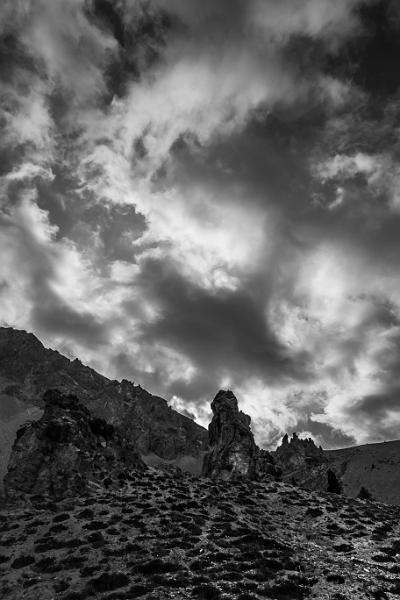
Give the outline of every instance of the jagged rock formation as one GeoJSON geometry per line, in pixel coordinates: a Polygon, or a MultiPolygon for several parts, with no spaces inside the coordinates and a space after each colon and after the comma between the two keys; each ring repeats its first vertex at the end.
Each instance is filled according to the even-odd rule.
{"type": "Polygon", "coordinates": [[[56,351],[45,349],[41,342],[32,334],[10,328],[0,328],[0,491],[15,434],[22,423],[40,418],[43,410],[43,394],[47,389],[56,388],[66,394],[76,394],[94,417],[101,418],[123,430],[125,437],[136,444],[145,461],[150,456],[153,463],[162,460],[180,463],[184,466],[189,463],[191,468],[200,470],[203,455],[207,448],[207,431],[190,419],[171,409],[165,400],[147,392],[139,386],[125,380],[120,382],[106,378],[77,360],[71,361],[56,351]]]}
{"type": "Polygon", "coordinates": [[[142,471],[146,468],[135,447],[112,425],[99,418],[93,418],[89,412],[74,395],[64,395],[57,390],[48,390],[43,399],[45,406],[43,416],[38,420],[19,429],[12,451],[7,473],[4,480],[6,496],[10,501],[30,495],[54,498],[73,497],[89,490],[94,484],[108,487],[125,481],[130,470],[138,470],[142,471]]]}
{"type": "Polygon", "coordinates": [[[317,447],[311,438],[303,439],[299,438],[294,432],[290,441],[287,434],[283,437],[281,445],[277,449],[274,454],[274,458],[281,471],[281,476],[284,481],[288,481],[292,483],[313,491],[326,491],[332,493],[342,493],[342,484],[340,475],[334,465],[330,464],[326,454],[321,447],[317,447]]]}
{"type": "Polygon", "coordinates": [[[263,475],[274,474],[275,471],[271,455],[267,452],[259,449],[255,443],[250,426],[251,421],[250,417],[238,409],[238,402],[232,391],[220,390],[211,404],[213,418],[209,426],[209,440],[210,450],[204,458],[203,469],[203,475],[214,478],[230,479],[237,477],[243,477],[254,479],[263,475]]]}
{"type": "Polygon", "coordinates": [[[299,438],[295,432],[292,437],[290,440],[287,434],[283,437],[281,445],[277,449],[274,456],[276,461],[281,468],[284,474],[289,474],[303,468],[317,466],[326,462],[322,447],[317,447],[311,438],[303,439],[299,438]]]}

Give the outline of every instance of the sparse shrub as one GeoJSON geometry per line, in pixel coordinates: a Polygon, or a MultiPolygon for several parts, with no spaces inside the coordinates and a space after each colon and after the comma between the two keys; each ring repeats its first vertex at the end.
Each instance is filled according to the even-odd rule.
{"type": "Polygon", "coordinates": [[[98,436],[101,435],[104,439],[109,440],[113,439],[114,433],[114,425],[107,423],[104,419],[98,418],[94,418],[89,421],[89,425],[91,430],[93,434],[98,436]]]}
{"type": "Polygon", "coordinates": [[[220,598],[221,594],[219,589],[213,585],[209,584],[202,584],[193,588],[193,595],[200,600],[217,600],[220,598]]]}
{"type": "Polygon", "coordinates": [[[368,489],[366,487],[362,486],[357,496],[358,499],[367,500],[372,500],[372,496],[368,489]]]}
{"type": "Polygon", "coordinates": [[[107,524],[102,521],[97,520],[93,520],[95,521],[92,521],[83,526],[83,529],[94,531],[102,529],[105,529],[107,526],[107,524]]]}
{"type": "Polygon", "coordinates": [[[144,595],[153,590],[153,586],[149,586],[144,584],[136,584],[132,586],[131,586],[128,591],[129,596],[133,599],[144,595]]]}
{"type": "Polygon", "coordinates": [[[65,525],[61,524],[56,524],[49,529],[49,532],[54,533],[59,533],[63,531],[67,531],[68,529],[65,525]]]}
{"type": "Polygon", "coordinates": [[[77,517],[85,519],[93,519],[94,517],[94,512],[92,509],[86,508],[85,508],[77,514],[77,517]]]}
{"type": "Polygon", "coordinates": [[[321,508],[315,507],[308,507],[306,511],[306,515],[308,515],[312,517],[316,517],[321,516],[323,515],[323,511],[321,508]]]}
{"type": "Polygon", "coordinates": [[[92,576],[97,569],[97,567],[95,566],[86,566],[80,569],[80,574],[83,578],[92,576]]]}
{"type": "Polygon", "coordinates": [[[327,492],[331,493],[340,494],[341,494],[342,491],[340,483],[335,473],[330,469],[328,469],[327,476],[328,483],[327,486],[327,492]]]}
{"type": "Polygon", "coordinates": [[[54,557],[45,557],[41,559],[35,564],[35,571],[37,571],[45,573],[51,573],[59,571],[64,567],[64,562],[62,566],[56,563],[54,557]]]}
{"type": "Polygon", "coordinates": [[[343,576],[339,574],[335,573],[331,573],[326,576],[326,580],[331,583],[338,584],[344,584],[345,582],[345,580],[343,576]]]}
{"type": "Polygon", "coordinates": [[[157,558],[148,561],[137,565],[137,569],[140,573],[149,575],[163,573],[174,572],[178,571],[180,568],[179,564],[161,560],[157,558]]]}
{"type": "Polygon", "coordinates": [[[345,543],[342,543],[334,545],[334,550],[338,552],[350,552],[352,549],[353,551],[353,546],[351,544],[345,543]]]}
{"type": "Polygon", "coordinates": [[[194,561],[189,565],[191,570],[194,572],[202,571],[204,569],[208,567],[209,561],[203,558],[204,559],[198,559],[194,561]]]}
{"type": "Polygon", "coordinates": [[[18,569],[30,565],[35,562],[35,558],[33,556],[27,555],[22,555],[15,559],[11,565],[12,568],[18,569]]]}
{"type": "MultiPolygon", "coordinates": [[[[223,581],[235,582],[240,581],[243,579],[243,575],[239,572],[236,570],[231,570],[233,571],[228,571],[224,572],[220,575],[220,579],[223,581]]],[[[237,569],[236,565],[233,569],[237,569]]]]}
{"type": "Polygon", "coordinates": [[[377,555],[373,555],[371,558],[373,561],[381,563],[387,562],[391,561],[389,557],[383,554],[375,554],[377,555]]]}
{"type": "Polygon", "coordinates": [[[69,514],[65,513],[62,513],[55,515],[52,521],[54,522],[52,523],[58,523],[69,519],[70,518],[69,514]]]}
{"type": "Polygon", "coordinates": [[[87,595],[85,592],[75,591],[70,592],[70,593],[63,597],[63,600],[85,600],[87,599],[87,595]]]}
{"type": "Polygon", "coordinates": [[[91,580],[88,584],[88,588],[96,592],[105,592],[114,590],[125,586],[129,584],[129,579],[127,575],[123,573],[118,572],[116,573],[104,573],[98,577],[91,580]]]}
{"type": "Polygon", "coordinates": [[[54,590],[59,593],[63,592],[67,590],[69,586],[68,582],[66,580],[62,580],[57,582],[54,584],[54,590]]]}
{"type": "Polygon", "coordinates": [[[82,562],[82,557],[78,556],[69,556],[64,559],[62,567],[67,570],[70,569],[77,569],[81,566],[82,562]]]}

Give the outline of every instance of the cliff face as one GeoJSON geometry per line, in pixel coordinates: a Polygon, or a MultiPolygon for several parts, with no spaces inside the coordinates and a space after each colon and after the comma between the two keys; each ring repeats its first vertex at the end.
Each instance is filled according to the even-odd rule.
{"type": "Polygon", "coordinates": [[[57,499],[74,496],[90,490],[93,485],[107,488],[123,482],[130,471],[142,471],[146,468],[135,447],[112,425],[99,418],[94,419],[89,412],[74,395],[64,395],[57,390],[50,390],[44,394],[43,402],[45,406],[42,418],[19,429],[13,446],[7,473],[4,479],[6,496],[10,501],[31,495],[57,499]]]}
{"type": "Polygon", "coordinates": [[[237,399],[230,390],[226,391],[220,390],[211,404],[213,418],[209,426],[209,440],[210,450],[205,456],[203,466],[203,474],[208,477],[227,479],[242,477],[253,479],[263,475],[274,474],[274,469],[270,454],[259,449],[255,443],[250,427],[251,420],[249,416],[239,411],[237,399]]]}
{"type": "Polygon", "coordinates": [[[46,390],[56,388],[66,394],[75,394],[94,417],[101,418],[120,428],[127,439],[135,444],[143,456],[151,455],[156,459],[172,461],[177,460],[184,462],[187,457],[194,461],[200,462],[207,447],[207,431],[188,418],[169,408],[166,401],[125,380],[120,382],[106,378],[77,360],[71,361],[57,352],[45,348],[34,335],[10,328],[0,328],[0,488],[16,433],[21,424],[40,418],[44,408],[43,395],[46,390]]]}

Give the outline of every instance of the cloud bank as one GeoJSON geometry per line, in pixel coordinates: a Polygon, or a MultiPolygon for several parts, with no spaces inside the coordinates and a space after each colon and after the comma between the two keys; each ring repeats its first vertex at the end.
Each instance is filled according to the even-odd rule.
{"type": "Polygon", "coordinates": [[[0,143],[0,298],[2,323],[33,331],[48,345],[83,360],[110,377],[128,378],[167,398],[173,406],[207,424],[209,400],[222,385],[234,388],[244,409],[251,414],[257,438],[266,448],[274,445],[285,430],[307,431],[327,447],[397,438],[400,413],[398,380],[400,287],[398,273],[400,194],[398,160],[398,79],[397,70],[399,14],[395,3],[369,0],[224,1],[140,0],[9,0],[0,6],[0,113],[2,132],[0,143]]]}

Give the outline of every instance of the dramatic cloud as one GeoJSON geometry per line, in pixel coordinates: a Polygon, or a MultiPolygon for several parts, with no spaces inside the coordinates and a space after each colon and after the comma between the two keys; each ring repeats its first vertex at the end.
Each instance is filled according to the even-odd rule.
{"type": "Polygon", "coordinates": [[[398,272],[400,205],[398,73],[400,15],[396,2],[373,0],[204,0],[69,0],[9,0],[0,6],[0,158],[0,291],[1,323],[33,331],[48,345],[88,363],[110,377],[126,377],[167,398],[173,406],[207,424],[210,400],[220,386],[232,387],[253,419],[254,430],[262,445],[273,446],[284,431],[298,429],[329,447],[396,437],[399,419],[400,287],[398,272]]]}

